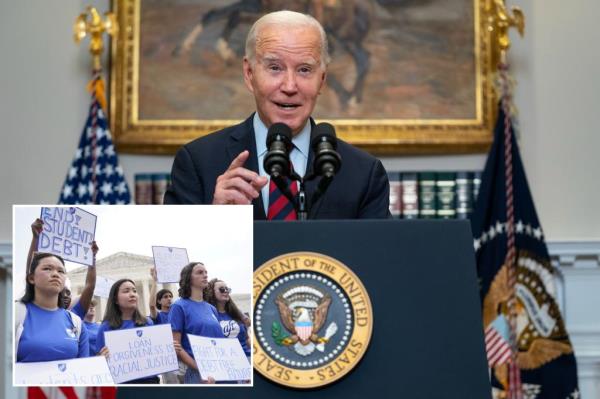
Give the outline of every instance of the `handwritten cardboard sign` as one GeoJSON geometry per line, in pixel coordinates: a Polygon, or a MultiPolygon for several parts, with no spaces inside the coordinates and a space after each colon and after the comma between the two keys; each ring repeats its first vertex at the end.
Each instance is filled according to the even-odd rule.
{"type": "Polygon", "coordinates": [[[38,241],[38,251],[52,253],[60,256],[66,260],[90,266],[93,264],[93,254],[91,248],[91,243],[94,239],[97,219],[95,215],[76,207],[42,207],[40,217],[44,223],[43,228],[38,241]]]}
{"type": "Polygon", "coordinates": [[[152,248],[155,266],[157,271],[157,281],[160,283],[166,283],[179,282],[181,269],[189,263],[187,251],[185,248],[179,248],[159,246],[153,246],[152,248]]]}
{"type": "Polygon", "coordinates": [[[195,360],[202,379],[206,379],[211,376],[217,381],[231,381],[250,380],[251,372],[250,364],[238,340],[227,338],[209,338],[187,334],[193,351],[195,360]]]}
{"type": "Polygon", "coordinates": [[[91,386],[114,385],[114,382],[108,367],[105,356],[95,356],[94,357],[70,359],[66,360],[43,362],[21,363],[15,363],[14,382],[15,386],[35,386],[46,385],[75,386],[80,385],[91,386]]]}
{"type": "Polygon", "coordinates": [[[97,276],[96,281],[96,283],[94,291],[94,295],[97,296],[104,298],[109,298],[109,293],[112,286],[115,282],[116,281],[109,278],[101,276],[97,276]]]}
{"type": "Polygon", "coordinates": [[[119,383],[145,377],[153,376],[178,369],[178,362],[173,343],[173,338],[170,325],[162,325],[110,331],[105,331],[105,342],[110,354],[108,363],[110,371],[115,382],[119,383]]]}

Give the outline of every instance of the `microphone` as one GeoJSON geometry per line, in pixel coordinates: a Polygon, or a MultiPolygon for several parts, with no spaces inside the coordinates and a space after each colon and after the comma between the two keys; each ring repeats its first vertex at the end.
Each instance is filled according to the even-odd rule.
{"type": "Polygon", "coordinates": [[[311,144],[314,152],[314,173],[331,179],[339,170],[341,166],[341,158],[337,151],[337,139],[334,127],[328,123],[321,123],[317,125],[316,124],[314,137],[311,144]]]}
{"type": "Polygon", "coordinates": [[[282,176],[288,176],[290,173],[290,166],[289,153],[292,147],[292,132],[290,127],[283,123],[274,123],[269,127],[266,140],[267,152],[264,157],[263,166],[266,173],[275,178],[282,176]]]}

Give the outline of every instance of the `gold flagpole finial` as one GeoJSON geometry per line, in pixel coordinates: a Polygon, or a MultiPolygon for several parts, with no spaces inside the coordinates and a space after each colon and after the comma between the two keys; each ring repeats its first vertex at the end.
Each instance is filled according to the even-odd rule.
{"type": "Polygon", "coordinates": [[[521,9],[515,6],[511,7],[512,15],[509,12],[503,0],[487,0],[485,10],[487,15],[488,25],[487,27],[492,36],[492,41],[493,55],[495,64],[502,63],[506,63],[506,53],[511,44],[508,32],[511,27],[516,27],[521,37],[524,35],[525,21],[525,17],[521,9]]]}
{"type": "Polygon", "coordinates": [[[105,19],[103,20],[98,12],[94,7],[88,6],[86,12],[79,15],[76,20],[73,28],[74,32],[74,40],[78,45],[86,35],[90,35],[90,44],[89,48],[93,58],[94,70],[101,70],[101,65],[100,59],[103,49],[103,43],[102,34],[106,32],[108,35],[115,36],[118,31],[118,26],[115,15],[110,12],[105,13],[105,19]]]}

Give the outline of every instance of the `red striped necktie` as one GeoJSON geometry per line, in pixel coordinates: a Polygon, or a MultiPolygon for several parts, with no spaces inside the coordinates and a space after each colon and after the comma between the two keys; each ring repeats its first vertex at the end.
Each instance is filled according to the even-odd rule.
{"type": "MultiPolygon", "coordinates": [[[[293,204],[280,190],[273,179],[271,177],[269,188],[269,203],[267,215],[267,220],[297,220],[297,214],[293,204]]],[[[285,183],[294,198],[295,198],[298,192],[297,182],[287,177],[281,177],[285,183]]]]}

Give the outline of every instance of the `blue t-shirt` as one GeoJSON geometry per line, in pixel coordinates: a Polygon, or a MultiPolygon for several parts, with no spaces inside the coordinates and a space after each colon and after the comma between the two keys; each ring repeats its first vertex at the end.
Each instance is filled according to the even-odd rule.
{"type": "Polygon", "coordinates": [[[169,312],[158,311],[156,319],[153,319],[154,323],[158,325],[159,324],[169,324],[169,312]]]}
{"type": "Polygon", "coordinates": [[[79,338],[74,324],[72,320],[73,315],[65,309],[48,310],[41,308],[33,303],[26,303],[27,313],[23,323],[23,330],[17,349],[17,362],[34,362],[62,360],[89,356],[89,344],[87,331],[82,322],[79,338]]]}
{"type": "MultiPolygon", "coordinates": [[[[115,329],[111,328],[107,321],[103,321],[100,326],[98,332],[96,342],[96,354],[105,346],[105,338],[104,333],[105,331],[122,330],[140,327],[135,325],[133,320],[123,320],[123,321],[120,327],[115,329]]],[[[150,326],[154,325],[150,317],[146,317],[146,324],[143,326],[150,326]]]]}
{"type": "Polygon", "coordinates": [[[88,311],[84,311],[80,302],[78,301],[75,305],[71,310],[71,311],[79,316],[82,320],[84,319],[87,312],[88,311]]]}
{"type": "Polygon", "coordinates": [[[218,312],[217,316],[219,320],[224,336],[228,338],[237,338],[239,341],[246,356],[250,356],[250,349],[247,343],[248,334],[247,333],[247,329],[245,325],[234,320],[229,314],[225,313],[218,312]]]}
{"type": "Polygon", "coordinates": [[[99,330],[100,324],[93,322],[89,322],[84,320],[84,324],[87,330],[89,339],[89,350],[90,356],[94,356],[98,352],[96,344],[98,332],[99,330]]]}
{"type": "Polygon", "coordinates": [[[182,336],[181,341],[182,348],[193,358],[194,358],[187,334],[216,338],[224,338],[217,316],[217,311],[214,306],[204,301],[198,302],[188,299],[180,298],[171,306],[169,314],[169,321],[173,331],[180,332],[182,336]]]}

